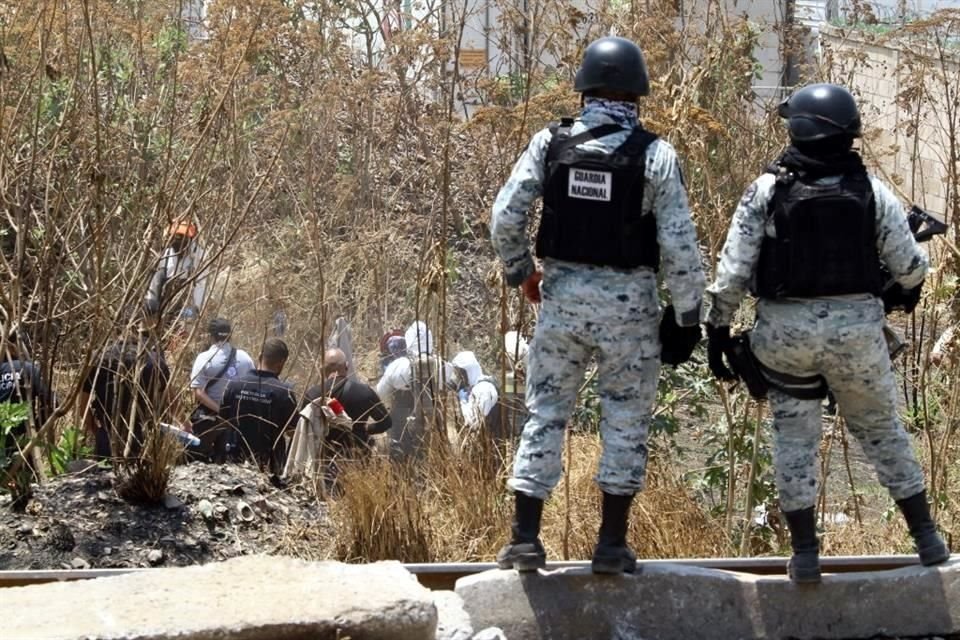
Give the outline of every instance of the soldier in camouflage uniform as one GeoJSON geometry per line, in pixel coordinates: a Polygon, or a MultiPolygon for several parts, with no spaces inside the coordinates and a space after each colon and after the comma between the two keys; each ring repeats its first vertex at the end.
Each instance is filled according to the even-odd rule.
{"type": "Polygon", "coordinates": [[[734,379],[723,358],[736,362],[728,326],[749,286],[758,299],[756,325],[750,336],[750,349],[767,384],[773,419],[774,458],[780,503],[791,532],[793,556],[787,569],[795,582],[819,582],[820,571],[814,507],[817,493],[817,455],[821,438],[821,400],[828,386],[837,397],[841,414],[904,515],[924,566],[942,562],[950,556],[929,514],[922,471],[897,412],[895,379],[883,333],[885,300],[890,306],[904,305],[910,312],[916,306],[929,261],[912,236],[902,205],[882,182],[868,174],[852,143],[862,132],[856,102],[847,90],[837,85],[811,85],[796,92],[780,106],[780,115],[787,119],[791,145],[769,171],[748,186],[735,212],[713,284],[706,291],[712,303],[707,317],[708,351],[711,369],[719,379],[734,379]],[[881,262],[898,284],[883,291],[881,262]]]}
{"type": "Polygon", "coordinates": [[[603,516],[592,568],[597,573],[634,572],[637,560],[626,544],[628,514],[634,494],[644,487],[648,431],[661,360],[675,365],[687,360],[701,337],[699,319],[705,278],[678,160],[671,145],[643,129],[637,118],[637,96],[648,95],[648,76],[641,51],[633,42],[620,38],[603,38],[588,46],[574,86],[584,96],[580,118],[565,121],[536,133],[514,168],[493,207],[492,242],[505,267],[506,282],[521,287],[529,301],[542,304],[528,358],[526,401],[530,416],[524,427],[509,486],[516,494],[516,511],[511,540],[497,556],[500,567],[529,571],[545,566],[545,553],[538,536],[543,502],[561,478],[563,434],[591,357],[597,362],[603,451],[596,480],[603,493],[603,516]],[[527,234],[528,212],[537,197],[543,196],[544,204],[535,250],[543,265],[542,275],[531,255],[527,234]],[[657,292],[657,272],[659,267],[674,299],[661,318],[657,292]]]}

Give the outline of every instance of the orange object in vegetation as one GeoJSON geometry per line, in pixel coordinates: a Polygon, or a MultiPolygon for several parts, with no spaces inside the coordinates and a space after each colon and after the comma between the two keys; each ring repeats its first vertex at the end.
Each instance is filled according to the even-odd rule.
{"type": "Polygon", "coordinates": [[[169,228],[169,232],[171,236],[180,235],[189,238],[195,238],[198,232],[197,226],[194,223],[184,220],[174,221],[169,228]]]}

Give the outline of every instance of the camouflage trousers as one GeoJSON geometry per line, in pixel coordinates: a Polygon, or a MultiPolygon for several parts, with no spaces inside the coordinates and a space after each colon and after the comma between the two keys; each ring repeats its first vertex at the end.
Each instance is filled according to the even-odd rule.
{"type": "Polygon", "coordinates": [[[598,393],[601,410],[600,432],[603,448],[596,481],[603,492],[629,496],[643,489],[647,458],[647,440],[652,408],[655,401],[660,363],[660,346],[658,334],[659,310],[653,274],[602,273],[600,269],[568,269],[547,271],[544,276],[541,310],[528,356],[526,403],[530,416],[524,426],[509,488],[545,500],[561,478],[564,435],[586,370],[593,356],[596,360],[598,393]]]}
{"type": "MultiPolygon", "coordinates": [[[[751,345],[757,358],[773,370],[801,377],[823,375],[837,399],[838,410],[874,468],[881,483],[895,500],[913,496],[924,489],[924,478],[910,439],[897,413],[896,383],[883,332],[884,316],[881,302],[873,297],[860,299],[832,299],[781,301],[760,301],[757,312],[757,324],[751,336],[751,345]]],[[[815,506],[817,492],[818,470],[817,458],[822,434],[821,400],[799,400],[771,388],[768,398],[773,416],[773,454],[781,508],[787,512],[815,506]]]]}

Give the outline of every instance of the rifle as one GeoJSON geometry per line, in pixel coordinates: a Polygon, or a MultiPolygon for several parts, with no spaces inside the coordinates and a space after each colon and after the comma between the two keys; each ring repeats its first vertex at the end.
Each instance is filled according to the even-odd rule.
{"type": "MultiPolygon", "coordinates": [[[[948,228],[945,222],[914,204],[907,216],[908,225],[917,243],[926,243],[935,236],[944,235],[948,228]]],[[[888,312],[897,309],[904,310],[904,305],[902,301],[897,301],[897,298],[906,294],[886,267],[882,265],[883,288],[885,304],[888,312]],[[894,300],[892,305],[889,301],[890,297],[894,300]],[[894,289],[898,290],[891,294],[894,289]]]]}
{"type": "Polygon", "coordinates": [[[914,235],[915,240],[920,243],[929,241],[933,236],[945,234],[948,228],[945,222],[934,215],[922,209],[918,205],[913,205],[908,215],[908,224],[911,231],[914,235]]]}
{"type": "MultiPolygon", "coordinates": [[[[915,239],[919,243],[927,242],[935,236],[945,234],[948,228],[944,221],[914,204],[907,216],[908,225],[915,239]]],[[[886,321],[883,327],[883,332],[890,354],[891,360],[896,359],[905,349],[907,345],[902,336],[886,321]]],[[[898,292],[892,296],[895,301],[898,296],[904,296],[905,293],[884,265],[882,269],[884,280],[884,293],[889,299],[891,289],[897,288],[898,292]]],[[[892,305],[885,298],[885,307],[888,311],[897,310],[905,310],[904,303],[894,301],[892,305]]]]}

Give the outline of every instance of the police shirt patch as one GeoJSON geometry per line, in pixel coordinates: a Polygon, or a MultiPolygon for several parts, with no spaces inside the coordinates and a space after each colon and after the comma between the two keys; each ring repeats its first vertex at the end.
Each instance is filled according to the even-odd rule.
{"type": "Polygon", "coordinates": [[[750,205],[753,201],[757,193],[758,189],[755,182],[749,185],[742,196],[740,202],[740,206],[746,207],[750,205]]]}
{"type": "Polygon", "coordinates": [[[597,171],[574,168],[570,168],[568,176],[568,197],[589,200],[611,202],[612,178],[612,172],[597,171]]]}

